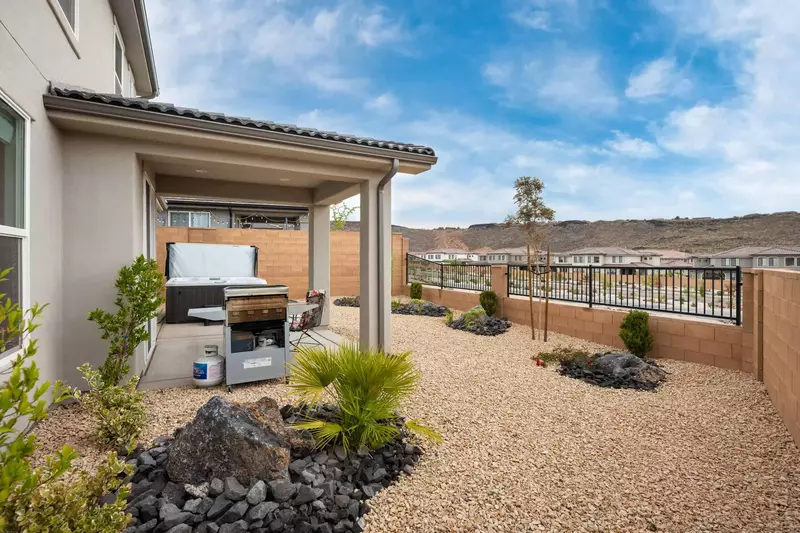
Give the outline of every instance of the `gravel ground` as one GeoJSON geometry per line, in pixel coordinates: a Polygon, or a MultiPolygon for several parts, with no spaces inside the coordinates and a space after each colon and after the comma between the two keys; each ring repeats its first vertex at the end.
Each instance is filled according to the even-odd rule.
{"type": "MultiPolygon", "coordinates": [[[[394,350],[412,350],[423,375],[420,391],[406,405],[405,415],[421,418],[444,434],[445,443],[429,449],[413,475],[376,495],[368,519],[368,533],[420,532],[627,531],[800,532],[800,455],[761,385],[747,374],[676,361],[662,361],[671,376],[657,393],[599,388],[556,374],[555,367],[539,368],[529,359],[545,345],[530,340],[530,329],[517,325],[498,337],[481,337],[445,327],[439,318],[393,315],[394,350]]],[[[224,393],[222,389],[185,389],[146,392],[149,420],[145,439],[169,432],[185,424],[211,395],[224,393]]],[[[48,449],[67,441],[85,455],[80,464],[91,467],[100,454],[84,436],[90,428],[77,406],[58,410],[37,431],[48,449]]],[[[232,399],[249,402],[267,394],[284,401],[286,388],[275,382],[235,388],[232,399]]],[[[357,339],[359,309],[332,307],[334,332],[357,339]]],[[[598,350],[598,345],[552,333],[548,348],[565,345],[598,350]]]]}

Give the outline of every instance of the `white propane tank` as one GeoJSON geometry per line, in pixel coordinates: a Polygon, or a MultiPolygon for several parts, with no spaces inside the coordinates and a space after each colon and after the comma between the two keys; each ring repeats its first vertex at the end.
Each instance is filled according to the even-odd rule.
{"type": "Polygon", "coordinates": [[[218,385],[222,383],[224,379],[224,374],[225,360],[218,352],[218,345],[206,345],[204,348],[204,355],[193,362],[193,376],[194,384],[199,387],[210,387],[218,385]]]}

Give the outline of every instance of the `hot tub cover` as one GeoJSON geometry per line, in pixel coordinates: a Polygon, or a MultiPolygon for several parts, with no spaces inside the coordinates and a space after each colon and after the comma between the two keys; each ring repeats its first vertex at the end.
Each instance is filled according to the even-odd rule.
{"type": "Polygon", "coordinates": [[[168,243],[167,248],[167,278],[249,278],[257,275],[257,248],[253,246],[197,243],[168,243]]]}

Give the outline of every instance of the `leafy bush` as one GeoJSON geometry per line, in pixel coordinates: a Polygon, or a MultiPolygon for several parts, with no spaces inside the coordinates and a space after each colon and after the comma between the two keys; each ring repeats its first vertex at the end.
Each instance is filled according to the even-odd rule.
{"type": "Polygon", "coordinates": [[[136,390],[138,382],[138,377],[134,376],[125,384],[104,386],[100,372],[86,363],[78,369],[83,375],[89,385],[89,392],[84,394],[76,390],[75,397],[82,400],[83,405],[95,418],[97,422],[96,435],[98,442],[102,445],[114,448],[123,447],[136,440],[140,434],[146,420],[146,414],[143,402],[144,393],[136,390]]]}
{"type": "Polygon", "coordinates": [[[305,346],[301,345],[295,355],[295,362],[290,364],[289,387],[302,402],[311,405],[318,404],[327,394],[334,400],[339,409],[338,421],[309,420],[295,424],[296,428],[309,430],[317,441],[319,447],[323,447],[332,442],[342,444],[346,450],[355,449],[363,445],[375,449],[396,437],[404,425],[416,433],[437,440],[442,439],[435,431],[412,421],[405,421],[396,414],[401,402],[416,390],[420,377],[419,372],[415,369],[409,352],[392,355],[370,348],[364,350],[353,344],[340,346],[336,349],[305,346]]]}
{"type": "Polygon", "coordinates": [[[461,316],[464,320],[467,326],[467,327],[471,327],[483,317],[487,314],[485,310],[481,307],[476,307],[463,313],[461,316]]]}
{"type": "Polygon", "coordinates": [[[416,300],[421,300],[422,296],[422,284],[419,282],[413,282],[410,287],[410,295],[411,299],[416,300]]]}
{"type": "Polygon", "coordinates": [[[488,316],[495,316],[499,305],[499,300],[497,295],[494,291],[488,290],[480,293],[479,299],[481,307],[483,308],[488,316]]]}
{"type": "Polygon", "coordinates": [[[396,309],[400,307],[402,304],[402,302],[397,298],[393,298],[391,301],[391,307],[392,309],[396,309]]]}
{"type": "Polygon", "coordinates": [[[587,350],[576,349],[568,347],[561,347],[553,349],[552,351],[544,351],[531,358],[537,361],[537,365],[546,366],[547,364],[565,361],[570,361],[584,359],[590,356],[590,354],[587,350]]]}
{"type": "Polygon", "coordinates": [[[451,309],[447,309],[445,313],[445,325],[449,325],[453,322],[454,318],[454,314],[452,310],[451,309]]]}
{"type": "Polygon", "coordinates": [[[119,385],[121,381],[130,371],[129,361],[137,346],[150,337],[146,326],[147,322],[156,317],[164,300],[162,295],[163,277],[158,271],[157,263],[153,260],[147,260],[141,255],[129,266],[123,266],[119,271],[115,285],[117,292],[115,303],[119,310],[113,314],[98,308],[89,314],[89,320],[97,323],[102,333],[101,337],[109,342],[109,352],[104,364],[99,368],[102,386],[119,385]]]}
{"type": "MultiPolygon", "coordinates": [[[[61,383],[39,383],[39,370],[32,358],[38,351],[37,340],[30,335],[40,326],[35,322],[46,306],[35,305],[25,312],[2,293],[0,296],[0,353],[12,342],[22,341],[22,349],[1,381],[0,390],[0,531],[12,533],[35,532],[109,533],[122,531],[130,518],[125,512],[128,486],[121,487],[122,478],[133,470],[111,454],[96,474],[80,473],[78,479],[67,483],[60,480],[78,455],[69,445],[44,459],[44,466],[34,468],[31,461],[37,447],[36,438],[31,432],[32,426],[48,417],[48,401],[59,402],[70,397],[71,391],[61,383]],[[98,505],[98,498],[120,488],[113,502],[103,506],[98,505]]],[[[11,269],[0,272],[0,282],[5,280],[11,269]]]]}
{"type": "Polygon", "coordinates": [[[633,354],[641,358],[645,358],[647,353],[652,350],[652,336],[649,330],[649,316],[647,312],[641,311],[630,311],[621,323],[619,335],[628,350],[633,354]]]}

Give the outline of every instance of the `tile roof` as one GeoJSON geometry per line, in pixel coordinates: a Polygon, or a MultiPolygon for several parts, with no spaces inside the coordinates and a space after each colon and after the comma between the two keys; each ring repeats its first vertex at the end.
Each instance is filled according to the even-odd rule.
{"type": "Polygon", "coordinates": [[[737,258],[750,257],[756,255],[791,255],[800,253],[800,248],[788,246],[769,245],[771,246],[743,246],[711,255],[710,257],[717,258],[737,258]]]}
{"type": "MultiPolygon", "coordinates": [[[[584,248],[567,252],[567,255],[603,255],[642,256],[640,252],[634,250],[617,247],[593,247],[591,248],[584,248]]],[[[654,253],[648,255],[660,255],[655,253],[654,253]]]]}
{"type": "Polygon", "coordinates": [[[434,150],[430,147],[394,141],[390,141],[301,127],[293,125],[233,116],[190,108],[180,107],[170,103],[157,102],[141,98],[123,97],[118,95],[101,93],[54,83],[50,87],[50,95],[70,99],[87,101],[112,106],[131,108],[156,113],[177,116],[211,122],[223,123],[279,133],[298,136],[317,138],[350,144],[354,144],[402,152],[431,156],[435,156],[434,150]]]}
{"type": "Polygon", "coordinates": [[[692,257],[692,254],[676,250],[663,249],[642,249],[637,251],[649,255],[660,255],[663,259],[687,259],[692,257]]]}
{"type": "Polygon", "coordinates": [[[443,248],[441,249],[433,249],[422,252],[426,254],[433,253],[446,253],[450,254],[465,253],[475,253],[468,250],[449,248],[443,248]]]}

